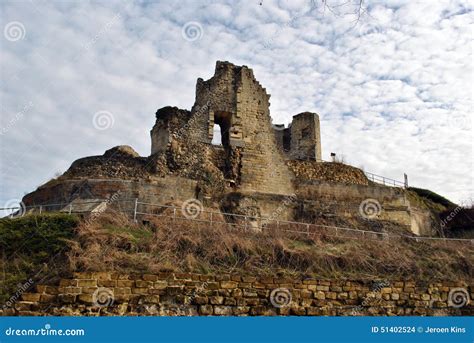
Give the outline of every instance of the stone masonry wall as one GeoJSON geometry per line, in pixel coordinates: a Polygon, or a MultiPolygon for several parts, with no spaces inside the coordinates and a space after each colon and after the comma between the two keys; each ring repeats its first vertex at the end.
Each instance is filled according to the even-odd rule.
{"type": "Polygon", "coordinates": [[[104,315],[198,315],[206,316],[291,315],[305,316],[322,315],[470,315],[474,314],[472,302],[473,298],[473,285],[465,282],[439,282],[423,284],[412,281],[380,282],[306,279],[290,279],[279,277],[261,277],[233,275],[208,275],[164,272],[157,275],[123,275],[115,273],[83,273],[74,273],[74,278],[61,280],[58,286],[37,285],[35,293],[23,293],[21,300],[0,311],[0,315],[58,315],[62,316],[73,315],[93,316],[104,315]]]}
{"type": "Polygon", "coordinates": [[[229,156],[235,156],[235,167],[240,190],[244,192],[256,192],[282,194],[293,194],[292,181],[293,175],[285,164],[282,153],[278,149],[270,118],[269,107],[269,100],[270,96],[255,78],[252,70],[245,66],[239,67],[227,62],[217,62],[214,76],[206,81],[198,79],[196,90],[196,100],[192,110],[191,124],[189,130],[191,139],[211,144],[214,123],[220,122],[223,144],[229,156]],[[223,143],[228,139],[228,144],[223,143]]]}
{"type": "Polygon", "coordinates": [[[411,230],[412,223],[410,209],[410,204],[403,189],[373,185],[349,184],[331,182],[314,180],[299,184],[296,193],[299,199],[304,199],[303,204],[299,209],[298,220],[303,221],[321,217],[334,215],[348,218],[361,217],[361,207],[364,201],[376,206],[373,219],[380,220],[385,220],[397,223],[402,227],[411,230]]]}
{"type": "Polygon", "coordinates": [[[291,130],[291,139],[289,156],[291,159],[316,160],[322,160],[321,151],[321,147],[320,126],[319,117],[316,113],[305,112],[294,116],[292,122],[290,130],[291,130]]]}

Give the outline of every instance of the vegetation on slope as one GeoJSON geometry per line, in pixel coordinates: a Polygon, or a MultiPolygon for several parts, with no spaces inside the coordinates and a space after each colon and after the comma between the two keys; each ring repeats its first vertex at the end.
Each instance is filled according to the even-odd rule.
{"type": "Polygon", "coordinates": [[[31,278],[35,282],[44,277],[52,277],[67,268],[65,254],[68,249],[67,240],[74,238],[74,230],[80,221],[76,216],[57,214],[29,215],[20,218],[10,219],[6,218],[0,219],[0,247],[2,256],[1,265],[2,274],[0,281],[0,304],[4,303],[12,293],[18,289],[18,284],[22,284],[31,278]]]}
{"type": "Polygon", "coordinates": [[[309,276],[322,278],[371,279],[413,279],[430,281],[439,280],[474,280],[473,245],[458,243],[417,242],[407,239],[374,240],[335,236],[320,232],[309,237],[274,231],[270,233],[255,233],[232,230],[224,226],[211,228],[205,223],[182,221],[173,222],[166,218],[148,218],[147,225],[136,224],[121,214],[104,213],[96,218],[78,222],[78,218],[64,214],[31,215],[12,220],[6,219],[0,220],[0,241],[4,258],[2,262],[3,272],[1,298],[2,304],[18,289],[18,285],[31,278],[36,282],[55,283],[58,277],[67,277],[74,271],[115,271],[125,273],[154,273],[165,270],[207,273],[232,273],[289,276],[309,276]]]}
{"type": "Polygon", "coordinates": [[[425,201],[425,203],[428,207],[431,205],[430,202],[433,204],[437,205],[441,205],[444,209],[455,208],[456,204],[453,203],[447,199],[440,195],[432,191],[425,189],[417,188],[413,187],[409,187],[408,190],[413,192],[415,193],[420,197],[425,200],[429,200],[429,202],[425,201]]]}
{"type": "Polygon", "coordinates": [[[408,239],[385,240],[357,239],[353,237],[336,237],[321,232],[310,237],[274,231],[270,233],[254,233],[231,230],[224,228],[209,228],[208,225],[186,222],[172,224],[167,218],[150,219],[149,225],[145,226],[134,224],[124,217],[105,215],[90,225],[78,227],[78,235],[69,254],[71,269],[85,271],[116,270],[126,273],[133,272],[148,272],[152,273],[165,270],[212,273],[227,272],[235,272],[249,274],[265,274],[304,275],[328,278],[378,279],[382,278],[395,279],[400,278],[432,281],[439,279],[473,279],[473,249],[471,245],[463,243],[454,243],[418,242],[408,239]]]}

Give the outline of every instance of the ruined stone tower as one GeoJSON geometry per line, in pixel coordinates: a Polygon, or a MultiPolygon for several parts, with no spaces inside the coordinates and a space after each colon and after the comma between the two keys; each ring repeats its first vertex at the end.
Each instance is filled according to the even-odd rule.
{"type": "MultiPolygon", "coordinates": [[[[411,227],[413,232],[420,232],[430,225],[429,212],[411,206],[403,189],[378,186],[370,182],[361,170],[348,165],[321,161],[321,142],[319,116],[315,113],[305,112],[294,115],[289,127],[272,123],[269,110],[270,96],[255,78],[251,69],[226,62],[217,62],[214,76],[207,80],[197,79],[195,103],[190,111],[168,106],[156,111],[156,122],[151,131],[151,156],[140,156],[131,147],[120,146],[107,150],[103,155],[86,157],[75,161],[63,175],[46,183],[23,198],[24,205],[47,205],[48,210],[82,211],[78,206],[81,201],[110,203],[105,199],[116,199],[113,205],[128,213],[137,213],[136,205],[140,199],[139,213],[150,213],[157,210],[155,204],[182,204],[191,199],[201,201],[204,207],[253,219],[252,227],[262,227],[258,218],[311,222],[335,217],[352,219],[359,216],[359,205],[365,198],[377,199],[384,209],[380,215],[380,220],[389,220],[405,227],[411,227]],[[216,125],[220,126],[221,145],[212,144],[216,125]]],[[[239,219],[226,218],[230,221],[239,219]]]]}
{"type": "MultiPolygon", "coordinates": [[[[293,177],[286,164],[285,159],[321,159],[319,127],[319,118],[315,114],[307,112],[295,116],[290,128],[282,130],[277,126],[272,126],[269,108],[270,96],[255,78],[252,70],[245,66],[236,66],[228,62],[217,62],[214,76],[206,82],[199,77],[196,87],[196,101],[190,113],[180,113],[186,121],[186,135],[170,132],[172,116],[168,113],[157,113],[157,122],[151,132],[152,144],[152,154],[162,151],[175,139],[180,140],[185,136],[192,141],[197,141],[211,145],[213,139],[215,123],[220,126],[222,146],[227,166],[227,177],[238,186],[241,192],[256,192],[278,194],[293,194],[294,190],[291,182],[293,177]],[[290,138],[283,140],[283,134],[290,138]]],[[[175,116],[180,116],[179,111],[175,111],[175,116]]]]}

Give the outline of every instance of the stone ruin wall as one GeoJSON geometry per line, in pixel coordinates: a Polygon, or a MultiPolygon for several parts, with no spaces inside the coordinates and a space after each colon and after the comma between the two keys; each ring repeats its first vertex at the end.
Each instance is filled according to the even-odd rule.
{"type": "Polygon", "coordinates": [[[284,128],[284,125],[274,125],[274,129],[278,147],[284,154],[287,160],[298,160],[303,161],[307,160],[312,161],[322,161],[320,126],[319,116],[316,113],[304,112],[294,116],[291,123],[288,128],[284,128]]]}
{"type": "Polygon", "coordinates": [[[243,192],[258,192],[278,194],[293,194],[292,180],[293,176],[286,166],[282,155],[277,146],[269,112],[269,96],[255,78],[252,70],[244,66],[240,68],[225,62],[218,62],[216,66],[216,72],[214,77],[207,81],[198,80],[196,91],[196,101],[192,113],[200,113],[190,128],[192,138],[211,144],[214,123],[220,123],[224,150],[226,150],[229,160],[234,159],[234,166],[228,167],[234,169],[239,189],[243,192]],[[202,109],[207,109],[204,116],[202,109]]]}
{"type": "Polygon", "coordinates": [[[414,315],[442,316],[455,315],[474,315],[474,298],[473,285],[463,281],[441,281],[422,284],[412,281],[378,281],[306,279],[223,274],[215,275],[164,272],[154,275],[130,275],[103,272],[99,273],[82,272],[74,274],[73,278],[60,280],[59,285],[37,285],[34,292],[22,294],[20,301],[14,302],[11,307],[0,309],[0,315],[17,316],[85,316],[158,315],[187,316],[191,315],[208,316],[276,316],[280,315],[311,316],[329,315],[333,316],[366,315],[372,316],[387,315],[409,316],[414,315]],[[450,293],[463,288],[469,301],[461,307],[454,307],[450,300],[450,293]],[[283,296],[277,299],[272,298],[272,292],[283,296]],[[103,306],[96,305],[99,298],[103,306]]]}
{"type": "Polygon", "coordinates": [[[321,153],[319,127],[319,119],[317,114],[306,112],[294,116],[291,126],[272,125],[269,110],[269,96],[255,78],[251,69],[244,66],[239,67],[227,62],[217,62],[214,76],[206,81],[198,79],[196,87],[196,100],[191,112],[173,107],[165,107],[158,110],[156,123],[151,132],[152,154],[148,157],[141,157],[129,147],[117,147],[109,150],[102,156],[88,157],[75,161],[64,175],[24,197],[25,205],[68,202],[77,197],[84,199],[108,198],[118,190],[122,190],[122,197],[145,199],[150,202],[163,204],[195,198],[202,200],[207,207],[228,202],[234,205],[224,208],[233,213],[272,216],[277,210],[280,220],[293,220],[314,217],[315,213],[327,213],[335,215],[352,217],[357,214],[356,204],[362,200],[361,195],[378,199],[385,209],[380,219],[391,220],[418,233],[427,233],[431,222],[426,221],[427,215],[406,204],[406,197],[402,194],[395,197],[380,194],[394,192],[387,187],[379,192],[379,188],[369,183],[363,172],[356,168],[342,164],[317,162],[321,153]],[[222,146],[212,145],[214,123],[220,124],[224,138],[222,146]],[[296,209],[286,205],[284,211],[279,211],[287,198],[296,194],[301,205],[296,209]],[[231,193],[240,193],[241,202],[227,201],[231,193]],[[307,216],[302,215],[302,209],[309,211],[307,216]]]}

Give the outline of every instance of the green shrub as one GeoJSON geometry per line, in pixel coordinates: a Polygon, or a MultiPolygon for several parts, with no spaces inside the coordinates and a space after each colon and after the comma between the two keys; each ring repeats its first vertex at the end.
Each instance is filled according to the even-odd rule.
{"type": "Polygon", "coordinates": [[[0,282],[0,304],[4,303],[18,288],[18,284],[30,279],[47,278],[52,271],[57,273],[58,269],[53,263],[57,260],[63,258],[68,246],[66,241],[74,236],[74,228],[78,225],[79,221],[77,217],[67,214],[55,214],[27,215],[23,217],[11,219],[6,218],[0,219],[0,241],[1,263],[4,276],[0,282]]]}

